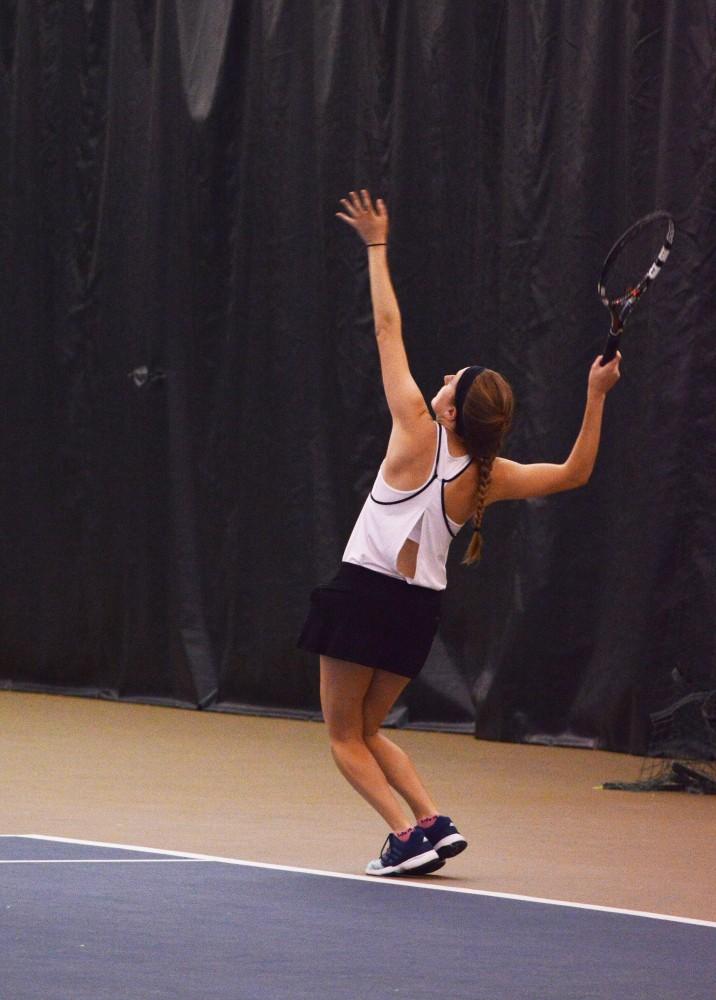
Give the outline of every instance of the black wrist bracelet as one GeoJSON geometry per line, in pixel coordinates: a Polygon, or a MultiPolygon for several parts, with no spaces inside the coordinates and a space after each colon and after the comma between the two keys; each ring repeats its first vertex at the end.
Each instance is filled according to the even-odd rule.
{"type": "Polygon", "coordinates": [[[371,244],[366,244],[366,247],[385,246],[387,246],[387,243],[375,243],[371,244]]]}

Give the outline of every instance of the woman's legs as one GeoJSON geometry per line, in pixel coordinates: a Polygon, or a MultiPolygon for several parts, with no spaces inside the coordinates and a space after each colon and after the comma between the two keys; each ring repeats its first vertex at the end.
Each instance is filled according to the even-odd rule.
{"type": "MultiPolygon", "coordinates": [[[[381,767],[365,741],[364,701],[371,685],[375,671],[370,668],[321,655],[321,702],[324,718],[328,728],[332,755],[340,771],[349,782],[382,817],[392,830],[401,832],[412,825],[395,796],[381,767]]],[[[408,681],[402,677],[402,688],[408,681]]]]}
{"type": "Polygon", "coordinates": [[[437,814],[437,809],[424,787],[408,755],[378,731],[383,721],[409,680],[402,676],[321,655],[321,701],[325,720],[328,727],[332,753],[339,769],[349,782],[379,813],[394,831],[404,830],[411,825],[391,789],[397,790],[413,810],[416,819],[437,814]]]}
{"type": "Polygon", "coordinates": [[[379,731],[380,727],[392,706],[408,682],[408,679],[382,670],[375,670],[363,704],[365,742],[380,766],[388,782],[406,801],[418,820],[438,814],[438,810],[423,784],[409,756],[400,748],[379,731]]]}

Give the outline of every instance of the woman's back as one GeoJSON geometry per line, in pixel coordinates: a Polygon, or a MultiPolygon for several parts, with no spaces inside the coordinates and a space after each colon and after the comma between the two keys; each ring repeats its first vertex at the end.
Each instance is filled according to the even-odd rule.
{"type": "MultiPolygon", "coordinates": [[[[416,462],[406,476],[405,469],[414,463],[404,462],[402,474],[400,456],[394,448],[382,465],[345,549],[343,560],[429,589],[442,590],[446,585],[445,565],[450,544],[469,514],[476,487],[472,460],[465,454],[454,456],[449,452],[447,432],[439,424],[433,423],[434,447],[430,472],[421,482],[414,477],[421,462],[416,462]]],[[[410,449],[405,448],[406,457],[410,457],[410,449]]]]}

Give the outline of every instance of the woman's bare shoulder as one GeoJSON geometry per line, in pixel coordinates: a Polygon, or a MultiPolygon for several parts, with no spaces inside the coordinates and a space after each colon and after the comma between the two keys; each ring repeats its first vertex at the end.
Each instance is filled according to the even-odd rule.
{"type": "Polygon", "coordinates": [[[393,425],[383,466],[383,475],[394,488],[408,490],[422,485],[432,469],[434,463],[438,438],[438,425],[426,410],[423,415],[408,424],[404,421],[393,425]]]}

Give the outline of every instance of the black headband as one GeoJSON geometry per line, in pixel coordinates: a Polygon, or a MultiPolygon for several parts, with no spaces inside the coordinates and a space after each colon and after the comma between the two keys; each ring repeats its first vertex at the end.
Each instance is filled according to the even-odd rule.
{"type": "Polygon", "coordinates": [[[456,419],[455,432],[462,438],[464,430],[462,416],[462,411],[465,400],[470,388],[478,375],[486,369],[482,366],[477,365],[466,368],[458,381],[455,394],[456,419]]]}

